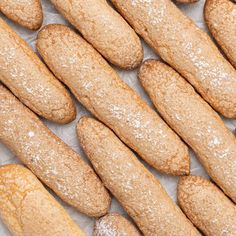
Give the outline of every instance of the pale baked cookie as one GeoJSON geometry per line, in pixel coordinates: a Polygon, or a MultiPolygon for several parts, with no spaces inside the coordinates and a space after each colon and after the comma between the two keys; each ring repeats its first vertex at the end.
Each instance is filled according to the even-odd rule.
{"type": "Polygon", "coordinates": [[[10,19],[24,27],[25,27],[31,30],[36,30],[40,28],[42,24],[43,20],[43,13],[41,4],[40,0],[1,0],[0,3],[0,11],[4,14],[10,19]]]}
{"type": "Polygon", "coordinates": [[[163,63],[153,60],[147,60],[141,67],[139,74],[139,78],[143,86],[149,95],[155,106],[165,120],[195,152],[200,161],[214,181],[223,189],[225,193],[229,196],[236,202],[236,140],[232,133],[226,128],[223,122],[216,112],[195,92],[191,85],[186,82],[181,76],[170,67],[163,63]]]}
{"type": "Polygon", "coordinates": [[[195,24],[190,18],[186,16],[169,0],[112,0],[113,3],[133,27],[144,39],[162,58],[165,61],[180,73],[195,87],[205,100],[209,102],[213,108],[228,118],[236,118],[236,71],[232,66],[221,54],[208,35],[195,25],[195,24]]]}
{"type": "Polygon", "coordinates": [[[108,61],[117,66],[124,69],[132,69],[138,66],[141,62],[143,58],[143,49],[139,38],[135,32],[121,16],[108,4],[106,0],[79,0],[75,1],[67,0],[51,0],[51,1],[63,16],[80,31],[85,39],[93,45],[108,61]]]}
{"type": "Polygon", "coordinates": [[[229,59],[232,64],[236,69],[236,4],[229,0],[207,0],[205,4],[204,13],[205,20],[209,29],[211,33],[223,50],[229,59]]]}
{"type": "Polygon", "coordinates": [[[82,146],[93,166],[105,185],[117,199],[136,223],[142,232],[147,236],[159,235],[160,236],[173,236],[200,235],[191,223],[168,195],[157,179],[141,164],[135,156],[115,135],[112,131],[101,123],[92,118],[82,117],[77,126],[77,133],[82,146]]]}
{"type": "Polygon", "coordinates": [[[86,236],[70,217],[63,208],[44,187],[36,177],[27,169],[20,165],[5,165],[0,167],[0,216],[9,229],[13,236],[86,236]]]}
{"type": "Polygon", "coordinates": [[[58,81],[24,41],[1,19],[0,20],[0,81],[6,85],[25,105],[41,116],[58,123],[67,123],[75,119],[76,114],[73,102],[68,92],[60,82],[58,81]]]}
{"type": "Polygon", "coordinates": [[[6,145],[22,162],[30,168],[35,175],[39,178],[59,196],[67,203],[71,205],[83,213],[92,216],[101,216],[107,213],[110,205],[110,198],[103,185],[90,166],[85,163],[72,149],[50,131],[37,117],[37,116],[19,102],[7,89],[0,85],[0,141],[6,145]]]}
{"type": "Polygon", "coordinates": [[[124,217],[116,213],[110,213],[108,214],[96,221],[94,228],[94,236],[140,236],[139,232],[138,231],[131,222],[130,222],[124,217]]]}
{"type": "Polygon", "coordinates": [[[129,146],[135,150],[143,159],[158,170],[168,174],[177,175],[189,174],[189,159],[187,147],[182,142],[179,138],[148,105],[126,84],[99,54],[96,50],[78,35],[69,28],[62,25],[49,25],[39,33],[37,41],[37,49],[49,67],[60,80],[67,85],[81,103],[92,113],[98,118],[115,131],[118,136],[129,146]]]}
{"type": "Polygon", "coordinates": [[[178,200],[182,209],[191,221],[207,236],[236,236],[236,206],[211,182],[201,177],[197,176],[188,176],[180,179],[178,186],[178,200]]]}

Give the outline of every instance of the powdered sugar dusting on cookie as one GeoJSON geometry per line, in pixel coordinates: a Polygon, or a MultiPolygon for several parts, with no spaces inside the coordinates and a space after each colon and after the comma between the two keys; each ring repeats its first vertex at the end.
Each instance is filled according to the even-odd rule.
{"type": "Polygon", "coordinates": [[[62,27],[55,27],[53,31],[49,29],[47,34],[45,29],[43,39],[47,54],[46,59],[50,58],[51,67],[56,73],[60,75],[79,101],[94,115],[108,126],[128,145],[141,155],[141,157],[156,168],[169,173],[185,173],[189,171],[189,160],[186,147],[174,133],[156,113],[128,86],[106,62],[90,45],[68,28],[62,27]],[[70,58],[74,56],[75,50],[80,52],[77,56],[77,63],[72,65],[68,62],[70,58]],[[66,69],[61,65],[67,65],[66,69]],[[63,38],[61,36],[63,31],[63,38]]]}
{"type": "Polygon", "coordinates": [[[0,18],[0,45],[2,45],[0,48],[0,81],[6,85],[17,97],[35,112],[40,115],[51,120],[63,123],[63,120],[71,120],[73,115],[74,110],[73,103],[69,95],[62,85],[58,82],[41,61],[24,41],[0,18]]]}
{"type": "Polygon", "coordinates": [[[31,169],[36,176],[40,179],[64,200],[81,211],[89,215],[97,215],[106,213],[106,211],[109,205],[109,196],[102,184],[90,167],[85,162],[81,160],[80,156],[76,153],[62,141],[58,138],[30,111],[25,107],[9,92],[0,85],[0,117],[1,121],[0,130],[0,140],[7,145],[26,166],[31,169]]]}
{"type": "Polygon", "coordinates": [[[101,220],[96,223],[95,230],[95,235],[106,236],[118,236],[117,232],[115,228],[112,224],[111,222],[106,222],[105,220],[101,220]]]}
{"type": "Polygon", "coordinates": [[[235,192],[231,190],[236,186],[236,141],[234,136],[226,127],[218,115],[193,89],[182,77],[166,64],[154,60],[152,61],[148,61],[141,67],[140,78],[144,87],[149,94],[157,109],[163,117],[168,123],[190,146],[194,150],[201,162],[215,182],[223,188],[233,199],[236,198],[235,192]]]}
{"type": "MultiPolygon", "coordinates": [[[[117,8],[126,18],[133,27],[144,39],[160,56],[164,60],[187,79],[213,108],[229,118],[234,118],[236,114],[236,73],[233,67],[225,60],[208,35],[204,32],[188,17],[183,14],[175,5],[172,1],[166,0],[154,0],[150,1],[140,0],[129,0],[123,1],[113,0],[117,8]]],[[[231,34],[235,31],[231,28],[231,34]]],[[[220,14],[216,14],[220,17],[220,14]]]]}
{"type": "MultiPolygon", "coordinates": [[[[129,214],[136,222],[144,234],[153,235],[189,235],[198,235],[197,231],[191,226],[187,219],[183,214],[171,200],[161,185],[153,175],[145,169],[145,167],[141,164],[130,150],[116,137],[114,133],[102,124],[91,118],[84,118],[79,122],[78,134],[83,147],[94,167],[106,186],[118,200],[129,214]]],[[[127,234],[118,234],[122,236],[127,234]]]]}

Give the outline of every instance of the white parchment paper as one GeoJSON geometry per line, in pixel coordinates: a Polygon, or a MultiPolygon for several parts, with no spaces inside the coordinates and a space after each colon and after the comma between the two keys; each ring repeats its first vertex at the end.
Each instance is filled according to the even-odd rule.
{"type": "MultiPolygon", "coordinates": [[[[69,145],[87,161],[87,160],[77,140],[75,129],[76,124],[80,117],[90,113],[77,102],[75,101],[77,105],[77,116],[76,120],[69,124],[65,125],[57,125],[44,120],[44,122],[52,131],[69,145]]],[[[94,219],[87,217],[64,203],[56,197],[63,205],[74,220],[75,220],[88,236],[92,236],[92,234],[94,219]]],[[[203,12],[204,0],[200,0],[197,4],[182,5],[178,4],[182,11],[189,15],[202,29],[207,30],[203,20],[203,12]]],[[[137,91],[148,104],[153,107],[149,99],[141,87],[137,78],[137,70],[127,72],[125,71],[117,70],[120,75],[126,83],[130,85],[133,89],[137,91]]],[[[42,0],[42,2],[44,13],[44,25],[52,23],[60,23],[70,25],[54,8],[48,0],[42,0]]],[[[144,163],[147,167],[161,182],[173,200],[176,201],[176,186],[178,178],[159,174],[158,172],[144,163]]],[[[17,32],[24,39],[32,46],[33,50],[35,50],[35,41],[37,32],[29,31],[19,26],[8,20],[2,15],[0,14],[17,32]]],[[[15,156],[6,148],[0,143],[0,164],[14,163],[19,162],[15,156]]],[[[191,157],[191,173],[195,175],[200,175],[208,177],[205,171],[195,157],[190,149],[191,157]]],[[[124,215],[127,215],[117,201],[113,198],[110,212],[119,212],[124,215]]],[[[143,45],[145,54],[144,59],[153,58],[159,58],[143,41],[143,45]]],[[[236,120],[229,120],[223,119],[231,131],[236,127],[236,120]]],[[[0,236],[8,236],[10,234],[0,220],[0,236]]]]}

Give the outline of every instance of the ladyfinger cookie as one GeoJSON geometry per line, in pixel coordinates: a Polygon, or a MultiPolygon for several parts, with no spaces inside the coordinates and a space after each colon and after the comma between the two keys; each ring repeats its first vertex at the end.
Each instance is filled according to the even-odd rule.
{"type": "Polygon", "coordinates": [[[188,176],[180,179],[178,186],[178,200],[181,207],[190,220],[207,236],[236,236],[236,207],[214,184],[209,181],[198,176],[188,176]]]}
{"type": "Polygon", "coordinates": [[[216,112],[195,92],[191,85],[186,82],[181,76],[170,67],[160,62],[153,60],[147,60],[142,66],[139,72],[139,78],[144,88],[149,95],[155,106],[165,120],[195,152],[208,173],[212,178],[224,191],[228,195],[236,202],[236,140],[232,133],[226,128],[223,122],[216,112]]]}
{"type": "Polygon", "coordinates": [[[117,199],[128,213],[131,216],[145,236],[152,235],[164,236],[200,235],[194,227],[168,195],[157,179],[139,162],[135,156],[115,135],[115,134],[101,123],[91,118],[83,117],[79,122],[77,126],[77,133],[82,146],[93,166],[105,185],[117,199]]]}
{"type": "Polygon", "coordinates": [[[213,36],[226,54],[232,65],[236,68],[236,13],[235,15],[236,9],[236,4],[229,0],[207,0],[205,3],[204,14],[205,20],[210,31],[213,36]]]}
{"type": "Polygon", "coordinates": [[[109,214],[108,214],[96,221],[94,229],[94,236],[109,236],[113,235],[118,236],[140,236],[140,235],[137,229],[124,217],[116,213],[111,213],[109,214]]]}
{"type": "Polygon", "coordinates": [[[15,0],[1,0],[0,3],[0,11],[10,19],[24,27],[25,27],[31,30],[36,30],[40,28],[42,24],[43,20],[43,13],[41,4],[40,0],[19,0],[21,1],[15,0]]]}
{"type": "Polygon", "coordinates": [[[58,123],[67,123],[73,120],[76,114],[73,102],[69,94],[59,81],[55,78],[47,68],[23,40],[1,19],[0,20],[0,82],[4,83],[25,105],[41,116],[58,123]]]}
{"type": "Polygon", "coordinates": [[[83,37],[89,42],[110,62],[119,67],[125,69],[132,69],[138,66],[141,62],[143,58],[143,51],[140,39],[135,32],[121,16],[108,4],[106,0],[79,0],[75,1],[67,0],[51,0],[51,1],[63,16],[82,33],[83,37]]]}
{"type": "Polygon", "coordinates": [[[85,214],[98,217],[104,215],[108,211],[110,203],[110,198],[103,185],[94,172],[91,167],[84,162],[77,153],[76,153],[61,140],[57,137],[39,120],[35,114],[25,107],[8,91],[2,86],[0,86],[0,141],[4,143],[20,160],[32,170],[32,172],[66,202],[85,214]]]}
{"type": "Polygon", "coordinates": [[[180,175],[189,173],[189,159],[187,147],[182,142],[179,138],[148,105],[127,85],[97,52],[97,51],[79,36],[67,27],[62,25],[49,25],[39,33],[37,41],[37,47],[39,52],[49,67],[60,80],[67,85],[81,103],[92,113],[99,119],[115,131],[118,136],[129,146],[135,150],[141,157],[158,170],[168,174],[180,175]]]}
{"type": "Polygon", "coordinates": [[[4,222],[8,227],[13,236],[86,236],[70,217],[63,208],[44,187],[36,177],[27,169],[19,165],[5,165],[0,167],[0,215],[4,222]]]}
{"type": "Polygon", "coordinates": [[[133,27],[162,58],[165,61],[174,68],[188,80],[202,96],[205,100],[209,102],[213,108],[228,118],[236,118],[236,72],[232,66],[221,54],[208,35],[196,26],[194,22],[190,18],[186,16],[169,0],[154,0],[150,1],[130,0],[111,0],[117,8],[133,27]]]}

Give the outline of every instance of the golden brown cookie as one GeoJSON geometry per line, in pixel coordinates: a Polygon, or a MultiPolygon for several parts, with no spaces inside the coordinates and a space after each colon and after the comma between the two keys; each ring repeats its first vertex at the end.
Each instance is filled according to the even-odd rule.
{"type": "Polygon", "coordinates": [[[234,67],[236,68],[236,13],[235,15],[236,9],[236,4],[229,0],[207,0],[205,3],[204,14],[205,20],[209,29],[211,33],[223,50],[234,67]]]}
{"type": "Polygon", "coordinates": [[[201,177],[197,176],[188,176],[180,179],[178,186],[178,200],[182,209],[190,220],[207,236],[236,236],[236,207],[223,193],[219,188],[209,181],[201,177]]]}
{"type": "Polygon", "coordinates": [[[110,205],[110,198],[105,188],[90,166],[83,161],[77,153],[56,136],[40,121],[37,116],[24,106],[6,89],[0,85],[0,141],[6,145],[25,165],[30,168],[35,175],[39,178],[59,196],[67,203],[71,205],[83,213],[88,215],[97,217],[106,214],[110,205]]]}
{"type": "Polygon", "coordinates": [[[124,217],[117,213],[110,213],[97,220],[94,227],[94,236],[109,236],[113,235],[118,236],[140,236],[139,232],[138,231],[130,221],[129,221],[124,217]]]}
{"type": "Polygon", "coordinates": [[[38,114],[52,121],[63,124],[68,123],[75,119],[76,113],[74,104],[68,92],[63,86],[52,74],[25,42],[1,19],[0,20],[0,82],[4,83],[25,105],[38,114]]]}
{"type": "Polygon", "coordinates": [[[214,180],[225,192],[229,196],[236,202],[236,140],[232,133],[226,128],[223,122],[216,112],[195,92],[191,85],[186,82],[181,76],[170,67],[165,64],[155,60],[147,60],[142,66],[139,72],[139,78],[143,86],[149,95],[155,106],[165,120],[195,152],[208,173],[214,180]]]}
{"type": "Polygon", "coordinates": [[[143,1],[139,0],[112,0],[115,6],[133,27],[144,39],[161,57],[165,61],[174,68],[188,80],[202,96],[213,108],[228,118],[236,118],[236,71],[232,66],[221,54],[208,35],[198,27],[190,18],[186,16],[169,0],[147,0],[143,1]]]}
{"type": "Polygon", "coordinates": [[[25,27],[31,30],[36,30],[40,28],[42,24],[43,20],[43,13],[41,4],[40,0],[1,0],[0,3],[0,11],[4,14],[10,19],[24,27],[25,27]]]}
{"type": "Polygon", "coordinates": [[[0,167],[0,216],[9,229],[13,236],[67,236],[86,236],[70,217],[63,208],[43,186],[37,178],[27,169],[20,165],[5,165],[0,167]]]}
{"type": "Polygon", "coordinates": [[[82,33],[83,37],[89,42],[111,63],[123,69],[132,69],[138,66],[142,62],[143,56],[143,49],[139,38],[135,32],[121,16],[108,4],[106,0],[79,0],[75,1],[67,0],[51,0],[51,1],[63,16],[82,33]]]}
{"type": "Polygon", "coordinates": [[[156,235],[161,236],[184,236],[188,235],[195,236],[201,236],[191,223],[168,195],[157,179],[141,164],[135,156],[115,135],[112,131],[101,123],[92,118],[82,117],[77,126],[77,133],[81,144],[85,152],[92,164],[96,172],[100,177],[105,185],[117,199],[136,223],[145,236],[151,236],[156,235]]]}
{"type": "Polygon", "coordinates": [[[68,86],[78,100],[93,114],[116,132],[116,133],[126,144],[132,148],[147,162],[158,170],[168,174],[177,175],[189,174],[189,159],[187,147],[182,142],[179,138],[148,105],[127,85],[97,52],[96,50],[68,27],[61,25],[48,25],[39,33],[37,41],[37,49],[49,67],[59,79],[68,86]]]}

